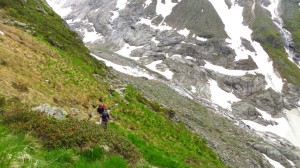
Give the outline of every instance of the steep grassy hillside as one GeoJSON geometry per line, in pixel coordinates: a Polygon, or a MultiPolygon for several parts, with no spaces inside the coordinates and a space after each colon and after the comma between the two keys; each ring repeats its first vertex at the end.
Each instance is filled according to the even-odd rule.
{"type": "Polygon", "coordinates": [[[0,167],[86,167],[149,167],[153,166],[162,167],[226,167],[199,136],[190,132],[183,124],[171,121],[166,114],[171,110],[161,107],[159,103],[149,102],[138,90],[128,85],[123,92],[109,94],[108,89],[111,84],[110,80],[113,76],[105,66],[90,56],[88,51],[75,33],[71,31],[59,17],[40,0],[1,0],[0,5],[0,31],[5,34],[0,36],[0,143],[0,167]],[[109,124],[109,131],[104,131],[101,126],[94,124],[98,117],[94,108],[99,97],[103,97],[106,104],[111,110],[112,120],[109,124]],[[31,108],[46,103],[61,108],[69,114],[65,120],[58,120],[40,113],[31,111],[31,108]]]}

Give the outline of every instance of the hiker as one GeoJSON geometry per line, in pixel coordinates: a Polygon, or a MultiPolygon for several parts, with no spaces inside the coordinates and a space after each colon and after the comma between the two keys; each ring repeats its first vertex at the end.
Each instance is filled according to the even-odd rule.
{"type": "Polygon", "coordinates": [[[100,103],[98,107],[97,108],[97,112],[99,113],[100,117],[99,123],[101,124],[102,122],[102,115],[106,109],[106,107],[104,103],[103,104],[103,100],[101,97],[99,100],[100,103]]]}
{"type": "Polygon", "coordinates": [[[105,130],[106,129],[107,131],[108,127],[108,121],[110,118],[108,111],[109,110],[104,110],[103,114],[101,116],[102,120],[102,124],[105,130]]]}

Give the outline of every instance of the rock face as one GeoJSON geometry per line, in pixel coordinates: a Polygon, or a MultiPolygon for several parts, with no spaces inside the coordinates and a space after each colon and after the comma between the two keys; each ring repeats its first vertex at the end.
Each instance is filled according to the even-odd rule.
{"type": "MultiPolygon", "coordinates": [[[[263,49],[258,48],[259,43],[266,40],[276,47],[283,47],[281,40],[267,39],[263,36],[255,36],[264,33],[258,31],[251,33],[252,38],[243,37],[235,39],[228,33],[228,29],[210,0],[143,0],[139,1],[129,0],[120,1],[114,0],[84,0],[76,1],[66,0],[62,6],[72,8],[72,12],[64,18],[72,29],[76,31],[83,39],[91,52],[104,59],[113,62],[118,65],[135,69],[134,74],[139,73],[140,76],[151,79],[153,78],[167,84],[182,95],[197,101],[206,107],[227,117],[247,130],[249,127],[240,120],[246,120],[259,124],[263,127],[275,126],[279,124],[276,119],[285,119],[284,109],[290,110],[299,107],[300,89],[298,85],[289,83],[284,80],[282,92],[274,89],[277,81],[272,81],[273,77],[264,71],[266,64],[261,65],[263,49]],[[217,101],[213,101],[212,97],[216,97],[228,104],[229,108],[223,106],[217,101]],[[100,37],[95,40],[89,40],[89,33],[100,37]],[[212,86],[212,81],[216,82],[218,86],[212,86]],[[214,96],[214,90],[221,91],[214,96]],[[237,59],[240,55],[244,59],[237,59]],[[265,119],[265,115],[272,117],[265,119]]],[[[253,0],[221,0],[227,8],[241,10],[243,17],[239,26],[255,27],[254,20],[258,17],[267,17],[272,24],[270,13],[264,8],[272,3],[268,0],[257,2],[253,0]]],[[[292,165],[287,160],[292,161],[295,165],[299,162],[293,154],[287,154],[281,148],[267,142],[262,145],[252,144],[252,148],[279,162],[288,168],[292,165]]],[[[257,161],[249,159],[245,165],[235,163],[224,150],[220,151],[215,148],[231,167],[269,167],[267,163],[259,165],[257,161]]],[[[281,1],[281,9],[286,20],[296,15],[299,10],[298,8],[288,11],[298,0],[281,1]]],[[[201,121],[196,122],[191,116],[179,118],[191,129],[196,131],[201,121]]],[[[276,135],[276,143],[288,143],[276,135]]],[[[205,137],[210,135],[195,131],[205,137]]],[[[212,145],[221,144],[209,140],[212,145]]],[[[274,76],[279,76],[274,67],[274,76]]],[[[293,47],[297,48],[298,44],[293,42],[293,47]]],[[[264,137],[267,141],[270,134],[265,132],[268,136],[264,137]]],[[[239,32],[244,27],[238,27],[239,32]]],[[[273,27],[274,31],[279,31],[273,27]]]]}
{"type": "Polygon", "coordinates": [[[59,108],[50,106],[49,104],[42,104],[42,105],[32,108],[33,112],[34,111],[42,112],[50,116],[52,116],[58,119],[64,119],[66,117],[67,113],[63,110],[59,108]]]}

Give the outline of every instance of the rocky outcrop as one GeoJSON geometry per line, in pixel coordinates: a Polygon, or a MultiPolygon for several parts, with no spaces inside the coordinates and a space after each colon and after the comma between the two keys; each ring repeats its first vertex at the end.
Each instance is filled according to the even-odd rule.
{"type": "Polygon", "coordinates": [[[292,151],[282,150],[278,149],[275,147],[270,145],[264,144],[253,144],[253,148],[259,151],[267,156],[272,159],[278,162],[282,165],[287,168],[299,167],[299,165],[296,162],[300,161],[299,160],[299,155],[298,155],[292,151]],[[295,162],[292,163],[296,163],[294,166],[288,161],[290,160],[295,162]]]}
{"type": "Polygon", "coordinates": [[[60,108],[56,107],[52,107],[51,105],[47,104],[42,104],[42,105],[32,108],[33,112],[34,111],[42,112],[50,116],[52,116],[58,119],[64,119],[66,116],[67,114],[68,113],[60,108]]]}
{"type": "Polygon", "coordinates": [[[254,105],[260,109],[269,112],[272,116],[277,117],[281,117],[282,113],[280,112],[284,109],[283,108],[282,96],[278,93],[271,89],[267,89],[269,90],[264,90],[260,92],[250,96],[249,98],[254,105]]]}

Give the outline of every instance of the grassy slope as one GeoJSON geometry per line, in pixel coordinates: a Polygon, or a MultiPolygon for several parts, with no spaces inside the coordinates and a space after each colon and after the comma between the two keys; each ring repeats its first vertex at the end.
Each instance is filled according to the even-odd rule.
{"type": "MultiPolygon", "coordinates": [[[[92,108],[99,96],[104,96],[107,105],[112,108],[111,112],[114,120],[110,125],[112,134],[119,138],[112,142],[106,142],[107,144],[116,143],[124,137],[135,146],[125,151],[122,148],[104,154],[106,159],[100,157],[91,162],[84,160],[77,147],[61,148],[54,148],[47,152],[44,146],[28,153],[34,158],[40,158],[38,164],[43,167],[42,163],[51,161],[51,167],[65,163],[75,167],[93,166],[101,165],[121,164],[125,163],[117,156],[113,154],[121,154],[127,160],[126,155],[137,149],[143,154],[139,160],[132,161],[130,166],[145,165],[149,164],[161,167],[224,167],[224,165],[213,152],[209,149],[204,141],[196,135],[189,132],[182,124],[172,122],[163,114],[168,110],[161,108],[155,108],[162,112],[157,113],[150,110],[149,106],[155,107],[159,105],[144,100],[138,91],[131,87],[126,88],[125,98],[117,94],[109,98],[107,90],[109,83],[105,82],[109,74],[105,66],[89,56],[88,51],[75,33],[69,30],[62,20],[40,1],[29,0],[25,2],[20,0],[1,0],[0,5],[0,14],[1,20],[13,19],[29,24],[28,30],[35,31],[34,36],[23,29],[0,23],[0,30],[6,34],[0,37],[0,81],[0,94],[4,95],[6,100],[17,99],[19,104],[25,104],[28,108],[44,103],[62,107],[71,115],[73,114],[71,108],[78,108],[82,112],[74,117],[82,119],[88,119],[87,112],[96,110],[92,108]],[[68,161],[46,157],[56,152],[61,153],[67,153],[66,157],[73,158],[68,161]],[[92,74],[99,73],[98,79],[92,74]]],[[[38,145],[46,143],[35,141],[44,137],[33,130],[34,138],[28,141],[24,138],[24,133],[10,134],[8,126],[14,126],[19,129],[23,128],[11,123],[4,125],[1,118],[1,129],[5,130],[1,137],[15,137],[21,145],[34,142],[38,145]]],[[[6,107],[5,114],[14,113],[13,104],[6,107]]],[[[48,124],[32,125],[41,129],[49,124],[48,119],[41,120],[48,124]]],[[[29,127],[31,120],[20,123],[29,127]]],[[[5,158],[10,157],[9,152],[1,153],[5,158]]],[[[20,162],[19,164],[29,165],[34,163],[20,162]]],[[[90,121],[95,121],[97,117],[96,113],[90,121]]],[[[3,150],[10,150],[8,146],[3,146],[3,150]]],[[[10,142],[4,138],[3,144],[10,142]]],[[[30,114],[29,108],[23,109],[30,114]]],[[[15,153],[25,150],[20,148],[15,153]]],[[[78,121],[78,126],[82,122],[78,121]]],[[[64,122],[72,122],[67,120],[64,122]]]]}
{"type": "MultiPolygon", "coordinates": [[[[300,71],[298,67],[288,59],[288,56],[285,51],[283,45],[280,35],[276,27],[272,22],[271,18],[266,13],[265,9],[261,8],[258,3],[255,10],[256,15],[260,17],[256,17],[254,22],[252,26],[254,31],[253,35],[254,39],[255,39],[261,43],[263,47],[272,59],[274,63],[275,68],[279,71],[280,75],[284,78],[289,82],[296,85],[300,86],[300,71]]],[[[297,33],[298,30],[293,32],[293,38],[294,36],[296,41],[298,37],[300,37],[297,33]]]]}

